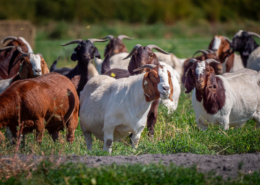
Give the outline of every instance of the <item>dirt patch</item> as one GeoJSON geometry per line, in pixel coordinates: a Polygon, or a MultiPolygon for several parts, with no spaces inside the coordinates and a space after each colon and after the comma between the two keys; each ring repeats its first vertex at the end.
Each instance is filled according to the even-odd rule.
{"type": "MultiPolygon", "coordinates": [[[[246,174],[250,174],[256,171],[260,170],[260,153],[245,154],[227,155],[200,155],[194,154],[181,153],[177,154],[168,155],[160,154],[149,154],[137,156],[80,156],[76,155],[62,156],[52,156],[51,159],[60,160],[68,162],[79,163],[84,163],[90,167],[96,167],[102,165],[108,165],[114,163],[120,164],[127,163],[133,164],[136,163],[142,163],[144,164],[161,162],[161,164],[166,165],[173,163],[178,166],[182,166],[187,167],[192,165],[196,165],[199,172],[208,172],[212,171],[216,173],[216,175],[220,175],[225,178],[229,177],[234,178],[238,175],[239,172],[246,174]]],[[[29,157],[31,161],[37,161],[46,160],[47,156],[38,156],[34,155],[29,157]]],[[[21,161],[25,161],[28,159],[28,155],[18,155],[18,157],[21,161]]],[[[1,156],[0,159],[6,158],[10,158],[10,156],[1,156]]]]}

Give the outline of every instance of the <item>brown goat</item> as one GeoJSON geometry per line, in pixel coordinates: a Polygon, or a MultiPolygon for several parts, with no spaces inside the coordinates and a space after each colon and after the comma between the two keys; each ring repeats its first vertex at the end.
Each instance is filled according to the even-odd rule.
{"type": "Polygon", "coordinates": [[[67,141],[72,143],[74,139],[74,133],[78,123],[79,99],[75,87],[68,78],[57,73],[50,73],[39,77],[15,82],[8,87],[0,96],[1,101],[0,104],[1,109],[0,114],[0,129],[4,127],[9,127],[11,131],[13,138],[16,139],[18,133],[17,128],[22,125],[24,128],[22,134],[30,133],[36,128],[37,137],[36,139],[39,144],[42,140],[44,130],[47,129],[54,141],[59,138],[59,131],[63,129],[66,124],[68,132],[67,135],[67,141]]]}
{"type": "MultiPolygon", "coordinates": [[[[198,50],[199,51],[195,52],[192,58],[198,53],[200,52],[204,53],[201,55],[194,58],[197,59],[197,60],[202,61],[208,59],[214,59],[219,62],[219,59],[216,54],[211,52],[212,51],[198,50]]],[[[183,74],[181,80],[183,84],[185,84],[186,78],[186,74],[189,69],[193,64],[194,63],[189,62],[191,58],[189,58],[185,60],[183,66],[183,74]]],[[[213,62],[209,64],[214,70],[216,75],[224,73],[223,72],[223,71],[221,63],[217,63],[213,62]]]]}
{"type": "Polygon", "coordinates": [[[110,41],[107,45],[104,52],[104,57],[106,57],[108,53],[110,53],[110,57],[114,55],[119,53],[128,52],[126,47],[124,43],[121,41],[124,39],[133,39],[129,37],[124,35],[120,35],[116,38],[113,37],[115,36],[109,35],[104,38],[104,39],[108,38],[110,41]]]}
{"type": "Polygon", "coordinates": [[[33,52],[30,45],[28,43],[23,37],[19,37],[9,36],[2,39],[1,42],[1,43],[5,44],[4,43],[11,40],[6,46],[7,46],[6,49],[0,49],[0,80],[2,79],[6,79],[10,78],[15,75],[16,75],[19,70],[19,62],[11,69],[9,63],[10,65],[10,61],[15,61],[21,54],[18,50],[17,52],[17,47],[20,47],[22,51],[26,53],[31,52],[33,52]],[[9,47],[9,46],[13,46],[14,47],[9,47]]]}

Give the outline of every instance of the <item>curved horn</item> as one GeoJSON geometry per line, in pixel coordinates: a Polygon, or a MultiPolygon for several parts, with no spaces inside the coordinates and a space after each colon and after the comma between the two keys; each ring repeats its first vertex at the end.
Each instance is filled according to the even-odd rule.
{"type": "Polygon", "coordinates": [[[82,39],[78,39],[73,41],[72,41],[65,44],[61,44],[61,46],[67,46],[68,45],[77,43],[77,44],[83,41],[82,39]]]}
{"type": "Polygon", "coordinates": [[[20,53],[24,54],[28,54],[27,55],[31,53],[26,53],[22,51],[21,47],[17,47],[17,49],[20,53]]]}
{"type": "Polygon", "coordinates": [[[212,50],[209,49],[205,50],[209,53],[216,53],[212,50]]]}
{"type": "Polygon", "coordinates": [[[197,61],[195,58],[191,58],[188,62],[188,63],[191,62],[193,63],[197,61]]]}
{"type": "Polygon", "coordinates": [[[132,56],[136,50],[140,47],[141,47],[141,44],[136,44],[138,45],[135,45],[133,49],[131,51],[128,56],[123,59],[124,60],[132,56]]]}
{"type": "Polygon", "coordinates": [[[194,57],[197,53],[201,52],[207,55],[208,53],[208,51],[204,50],[200,50],[196,51],[193,55],[192,58],[194,58],[194,57]]]}
{"type": "Polygon", "coordinates": [[[115,37],[112,35],[108,35],[102,39],[107,39],[111,40],[115,37]]]}
{"type": "Polygon", "coordinates": [[[231,45],[231,41],[228,37],[224,36],[223,37],[229,44],[230,45],[231,45]]]}
{"type": "Polygon", "coordinates": [[[148,46],[151,50],[154,49],[155,49],[160,52],[165,54],[169,54],[171,53],[166,52],[157,46],[155,45],[147,45],[147,48],[148,46]]]}
{"type": "Polygon", "coordinates": [[[251,32],[247,32],[249,35],[258,37],[259,39],[260,37],[260,35],[256,34],[258,33],[251,32]]]}
{"type": "Polygon", "coordinates": [[[121,40],[124,39],[128,39],[132,40],[134,38],[131,38],[125,35],[119,35],[117,38],[121,40]]]}
{"type": "Polygon", "coordinates": [[[17,40],[18,38],[14,36],[8,36],[4,37],[1,41],[2,45],[3,44],[8,40],[17,40]]]}
{"type": "Polygon", "coordinates": [[[105,42],[109,40],[105,39],[88,39],[91,43],[98,42],[105,42]]]}
{"type": "Polygon", "coordinates": [[[136,72],[145,68],[154,69],[154,67],[158,66],[157,65],[151,64],[146,64],[132,71],[135,72],[136,72]]]}
{"type": "Polygon", "coordinates": [[[16,47],[17,46],[9,46],[1,48],[0,47],[0,51],[7,50],[8,49],[12,49],[16,47]]]}
{"type": "Polygon", "coordinates": [[[211,62],[221,63],[219,62],[214,59],[206,59],[206,61],[209,65],[211,62]]]}

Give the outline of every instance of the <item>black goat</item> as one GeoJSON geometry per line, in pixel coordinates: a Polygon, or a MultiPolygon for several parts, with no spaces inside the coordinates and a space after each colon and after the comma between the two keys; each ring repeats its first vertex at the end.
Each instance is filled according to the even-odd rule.
{"type": "MultiPolygon", "coordinates": [[[[93,43],[96,42],[104,42],[108,40],[100,39],[90,39],[86,40],[78,39],[62,45],[62,46],[66,46],[72,44],[78,44],[73,53],[71,56],[71,60],[74,61],[78,61],[78,64],[72,69],[64,68],[56,69],[50,72],[57,72],[71,79],[75,76],[77,75],[81,75],[80,81],[77,90],[78,95],[83,88],[86,83],[87,83],[88,79],[88,67],[89,61],[95,57],[100,58],[100,54],[98,50],[93,43]]],[[[54,69],[55,67],[52,65],[53,66],[50,68],[54,69]]]]}
{"type": "MultiPolygon", "coordinates": [[[[260,35],[257,34],[253,32],[249,32],[241,30],[234,35],[232,42],[230,46],[230,53],[232,53],[235,51],[239,52],[242,59],[242,60],[244,67],[250,68],[258,71],[260,70],[260,66],[254,65],[255,61],[250,61],[248,60],[253,51],[255,51],[259,46],[255,41],[252,36],[255,36],[260,38],[260,35]]],[[[259,58],[260,58],[260,56],[256,57],[259,58]]],[[[256,58],[255,56],[254,58],[256,58]]]]}

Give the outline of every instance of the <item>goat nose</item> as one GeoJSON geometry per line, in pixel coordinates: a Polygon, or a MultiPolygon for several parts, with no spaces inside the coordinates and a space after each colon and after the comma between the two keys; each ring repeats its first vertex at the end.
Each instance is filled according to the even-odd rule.
{"type": "Polygon", "coordinates": [[[167,91],[171,88],[169,86],[163,86],[163,90],[167,91]]]}
{"type": "Polygon", "coordinates": [[[35,72],[41,72],[41,69],[35,69],[35,72]]]}
{"type": "Polygon", "coordinates": [[[202,83],[203,81],[199,79],[197,81],[198,83],[202,83]]]}

